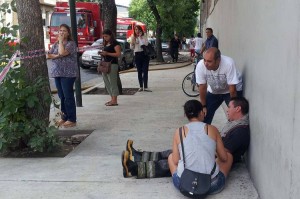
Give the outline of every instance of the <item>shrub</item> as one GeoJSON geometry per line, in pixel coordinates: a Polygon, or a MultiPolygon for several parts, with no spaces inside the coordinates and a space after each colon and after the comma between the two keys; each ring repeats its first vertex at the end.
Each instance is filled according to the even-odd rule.
{"type": "MultiPolygon", "coordinates": [[[[45,122],[42,118],[38,119],[32,117],[28,114],[29,110],[33,110],[37,113],[43,112],[43,108],[37,97],[38,92],[40,92],[40,88],[44,85],[46,80],[39,77],[36,79],[35,84],[27,84],[24,78],[25,70],[21,67],[10,71],[1,85],[0,94],[0,151],[11,151],[23,148],[28,148],[32,150],[41,152],[46,151],[51,151],[60,144],[58,137],[56,134],[57,128],[53,126],[49,126],[49,122],[45,122]]],[[[51,103],[51,95],[44,95],[44,101],[51,103]]]]}

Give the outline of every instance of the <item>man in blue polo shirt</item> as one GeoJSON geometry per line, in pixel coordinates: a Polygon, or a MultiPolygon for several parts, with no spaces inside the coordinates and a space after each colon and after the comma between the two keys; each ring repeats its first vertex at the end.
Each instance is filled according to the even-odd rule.
{"type": "Polygon", "coordinates": [[[206,50],[212,47],[218,48],[218,40],[213,34],[213,29],[211,28],[206,28],[206,32],[207,38],[205,42],[204,42],[201,50],[200,53],[201,54],[206,50]]]}

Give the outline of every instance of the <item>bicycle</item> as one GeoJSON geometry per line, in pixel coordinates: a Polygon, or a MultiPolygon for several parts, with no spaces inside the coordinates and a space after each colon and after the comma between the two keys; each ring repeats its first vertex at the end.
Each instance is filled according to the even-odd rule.
{"type": "Polygon", "coordinates": [[[198,85],[196,82],[195,70],[198,62],[202,59],[202,55],[196,52],[197,55],[195,63],[193,72],[191,72],[185,76],[182,82],[182,89],[185,94],[190,97],[195,97],[199,96],[199,92],[198,85]]]}

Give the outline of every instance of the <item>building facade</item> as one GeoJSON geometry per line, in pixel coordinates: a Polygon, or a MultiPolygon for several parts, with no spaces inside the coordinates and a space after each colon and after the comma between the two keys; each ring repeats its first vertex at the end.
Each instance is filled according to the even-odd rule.
{"type": "Polygon", "coordinates": [[[237,66],[243,74],[244,87],[244,95],[249,100],[250,109],[251,144],[248,152],[247,165],[252,179],[261,199],[298,199],[300,194],[300,132],[300,77],[300,0],[294,0],[285,1],[279,0],[254,0],[250,1],[244,0],[203,0],[202,15],[201,21],[203,30],[207,27],[213,28],[214,34],[219,40],[219,47],[222,53],[231,57],[235,60],[237,66]]]}
{"type": "MultiPolygon", "coordinates": [[[[50,22],[50,17],[54,7],[55,7],[56,1],[57,0],[39,0],[42,13],[43,25],[45,42],[47,43],[47,41],[49,38],[49,37],[47,33],[47,26],[49,26],[50,22]]],[[[4,24],[8,24],[9,23],[12,25],[18,25],[17,13],[13,12],[9,13],[5,13],[7,14],[0,16],[0,18],[1,18],[5,19],[4,24]]],[[[0,4],[5,3],[11,3],[12,0],[0,0],[0,4]]]]}

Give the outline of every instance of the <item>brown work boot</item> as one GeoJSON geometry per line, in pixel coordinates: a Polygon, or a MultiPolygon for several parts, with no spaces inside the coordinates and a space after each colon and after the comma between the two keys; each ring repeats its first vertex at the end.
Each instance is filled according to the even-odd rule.
{"type": "Polygon", "coordinates": [[[127,151],[123,151],[121,156],[121,160],[123,168],[123,175],[125,178],[135,176],[137,175],[137,164],[129,159],[129,152],[127,151]]]}
{"type": "Polygon", "coordinates": [[[137,150],[133,148],[133,140],[127,140],[126,149],[129,153],[129,159],[134,162],[137,162],[141,161],[142,157],[142,152],[138,151],[137,150]]]}

